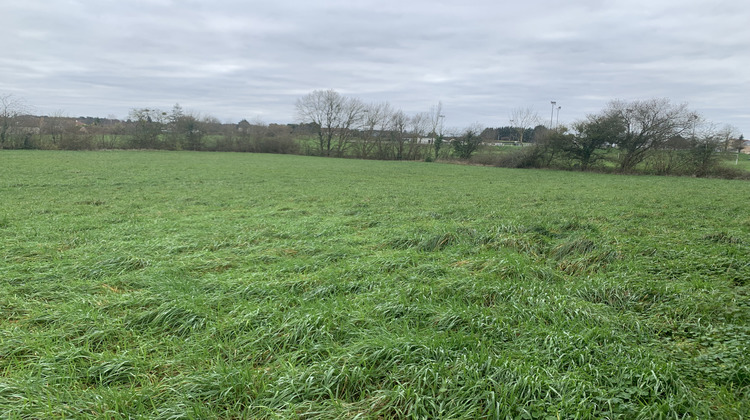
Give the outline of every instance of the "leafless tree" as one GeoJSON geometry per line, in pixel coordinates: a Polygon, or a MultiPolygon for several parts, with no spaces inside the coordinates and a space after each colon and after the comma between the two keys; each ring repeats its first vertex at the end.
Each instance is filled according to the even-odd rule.
{"type": "Polygon", "coordinates": [[[514,108],[511,112],[509,118],[512,127],[516,128],[519,134],[519,141],[522,147],[524,143],[524,134],[527,128],[532,128],[538,125],[541,119],[538,113],[529,107],[525,108],[514,108]]]}
{"type": "Polygon", "coordinates": [[[718,130],[717,135],[721,142],[723,151],[726,152],[732,149],[734,149],[733,145],[735,140],[739,137],[739,129],[736,127],[729,124],[725,124],[722,128],[718,130]]]}
{"type": "Polygon", "coordinates": [[[326,156],[336,155],[341,157],[350,142],[356,129],[360,126],[366,107],[359,99],[346,97],[333,90],[317,90],[297,100],[296,105],[297,115],[300,121],[314,124],[316,128],[320,154],[326,156]]]}
{"type": "Polygon", "coordinates": [[[391,114],[389,122],[389,135],[390,143],[392,146],[393,151],[390,157],[391,158],[399,160],[404,159],[404,154],[405,144],[408,139],[407,129],[408,130],[409,117],[401,110],[397,110],[391,114]]]}
{"type": "Polygon", "coordinates": [[[23,100],[11,94],[0,95],[0,149],[11,146],[15,135],[18,134],[17,119],[27,111],[27,106],[23,100]]]}
{"type": "Polygon", "coordinates": [[[43,133],[49,136],[51,143],[51,147],[57,148],[62,141],[62,137],[66,131],[66,127],[71,123],[70,119],[61,109],[46,117],[45,117],[42,129],[43,133]]]}
{"type": "Polygon", "coordinates": [[[113,148],[121,146],[119,143],[119,139],[126,134],[126,128],[124,124],[120,121],[119,121],[115,115],[110,114],[107,118],[113,123],[109,126],[108,135],[108,141],[104,147],[107,148],[113,148]]]}
{"type": "Polygon", "coordinates": [[[423,138],[427,137],[428,131],[431,125],[431,119],[429,113],[421,112],[413,115],[409,120],[409,134],[410,138],[409,147],[406,158],[412,160],[416,160],[421,158],[420,151],[422,148],[421,142],[423,138]]]}
{"type": "Polygon", "coordinates": [[[364,113],[362,125],[360,132],[360,140],[357,146],[357,155],[359,158],[366,159],[371,157],[373,152],[377,148],[381,151],[383,148],[384,132],[386,131],[388,122],[393,111],[388,103],[374,103],[366,106],[364,113]]]}

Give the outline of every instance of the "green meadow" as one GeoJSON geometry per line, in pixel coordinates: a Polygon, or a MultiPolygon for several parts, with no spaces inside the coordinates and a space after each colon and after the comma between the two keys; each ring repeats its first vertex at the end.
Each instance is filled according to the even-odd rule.
{"type": "Polygon", "coordinates": [[[0,418],[319,419],[538,419],[601,418],[619,419],[746,418],[750,417],[750,185],[747,181],[615,175],[534,170],[516,170],[434,163],[367,161],[276,155],[178,152],[78,152],[0,151],[0,418]]]}

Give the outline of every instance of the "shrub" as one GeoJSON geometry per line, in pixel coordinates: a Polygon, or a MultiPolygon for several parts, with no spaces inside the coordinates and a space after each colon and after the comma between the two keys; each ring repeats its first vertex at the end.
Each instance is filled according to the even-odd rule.
{"type": "Polygon", "coordinates": [[[494,164],[495,166],[509,168],[539,168],[544,167],[543,160],[544,154],[542,149],[537,146],[532,146],[534,147],[523,148],[513,151],[507,154],[499,155],[494,164]]]}

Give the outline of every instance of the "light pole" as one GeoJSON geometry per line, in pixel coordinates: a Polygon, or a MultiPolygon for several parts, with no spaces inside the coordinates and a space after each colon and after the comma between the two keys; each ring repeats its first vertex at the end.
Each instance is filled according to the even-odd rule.
{"type": "Polygon", "coordinates": [[[552,108],[551,109],[550,127],[551,130],[553,126],[553,124],[554,113],[556,102],[557,101],[551,101],[552,108]]]}
{"type": "Polygon", "coordinates": [[[556,123],[555,125],[556,129],[559,128],[559,114],[561,107],[562,106],[558,106],[557,109],[557,114],[556,123]]]}
{"type": "Polygon", "coordinates": [[[696,122],[698,119],[699,118],[697,114],[693,113],[694,114],[691,114],[689,118],[692,122],[692,140],[695,141],[696,127],[696,122]]]}

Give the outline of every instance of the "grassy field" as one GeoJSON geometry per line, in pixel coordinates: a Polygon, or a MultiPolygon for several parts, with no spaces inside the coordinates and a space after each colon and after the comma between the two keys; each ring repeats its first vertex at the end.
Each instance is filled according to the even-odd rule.
{"type": "Polygon", "coordinates": [[[1,151],[0,156],[0,418],[447,418],[554,419],[577,418],[748,418],[750,414],[750,190],[749,182],[488,168],[441,164],[362,161],[271,155],[173,152],[69,152],[1,151]]]}
{"type": "Polygon", "coordinates": [[[722,157],[725,166],[730,167],[734,167],[748,171],[750,171],[750,155],[744,154],[729,153],[725,153],[722,157]]]}

